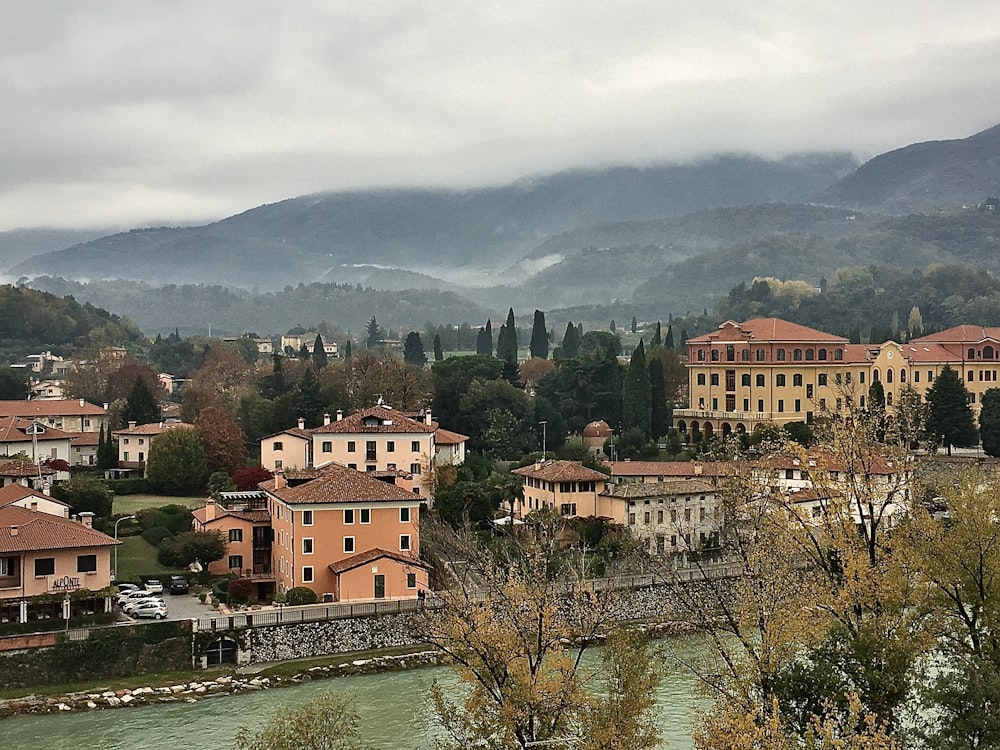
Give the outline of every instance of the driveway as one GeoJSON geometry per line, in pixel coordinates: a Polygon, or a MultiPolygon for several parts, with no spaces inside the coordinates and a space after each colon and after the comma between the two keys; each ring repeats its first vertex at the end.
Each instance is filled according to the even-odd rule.
{"type": "MultiPolygon", "coordinates": [[[[194,594],[173,595],[165,592],[162,596],[169,612],[167,619],[172,621],[211,616],[214,612],[211,607],[199,601],[198,595],[194,594]]],[[[126,615],[120,613],[125,621],[133,621],[126,615]]]]}

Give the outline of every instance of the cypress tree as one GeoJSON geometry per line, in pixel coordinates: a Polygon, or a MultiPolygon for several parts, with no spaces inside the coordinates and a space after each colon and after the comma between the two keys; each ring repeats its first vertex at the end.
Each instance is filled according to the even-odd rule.
{"type": "Polygon", "coordinates": [[[322,338],[318,333],[313,343],[312,358],[315,367],[319,370],[327,366],[328,362],[328,356],[325,350],[322,338]]]}
{"type": "Polygon", "coordinates": [[[579,355],[580,343],[580,339],[577,328],[572,322],[568,322],[561,346],[563,357],[568,359],[577,357],[579,355]]]}
{"type": "Polygon", "coordinates": [[[492,352],[488,350],[486,342],[486,336],[487,336],[485,328],[481,327],[477,333],[476,346],[476,354],[479,355],[492,356],[492,352]]]}
{"type": "Polygon", "coordinates": [[[635,316],[633,316],[631,320],[630,329],[631,333],[636,333],[637,329],[637,320],[635,316]]]}
{"type": "Polygon", "coordinates": [[[498,358],[505,359],[513,359],[516,363],[518,356],[518,338],[515,323],[514,308],[510,307],[507,319],[501,330],[506,329],[505,339],[502,348],[498,336],[497,354],[498,358]]]}
{"type": "Polygon", "coordinates": [[[672,329],[672,325],[668,325],[667,333],[665,340],[665,347],[671,350],[675,348],[674,338],[672,329]]]}
{"type": "Polygon", "coordinates": [[[661,330],[661,325],[660,321],[657,321],[655,333],[650,346],[651,350],[656,347],[662,345],[661,330]]]}
{"type": "Polygon", "coordinates": [[[624,432],[630,429],[639,429],[647,440],[650,436],[651,430],[651,418],[652,404],[650,374],[646,359],[643,341],[641,339],[632,356],[624,379],[622,393],[622,424],[624,432]]]}
{"type": "Polygon", "coordinates": [[[419,333],[415,331],[410,331],[407,335],[404,344],[403,358],[406,363],[416,366],[422,366],[426,364],[427,359],[419,333]]]}
{"type": "Polygon", "coordinates": [[[146,383],[141,377],[137,377],[123,407],[121,415],[122,422],[126,425],[133,420],[138,424],[148,424],[160,421],[160,409],[156,400],[146,383]]]}
{"type": "Polygon", "coordinates": [[[660,438],[666,436],[669,431],[670,414],[667,399],[666,388],[662,362],[657,356],[649,360],[649,373],[651,404],[651,419],[650,428],[652,438],[660,438]]]}
{"type": "Polygon", "coordinates": [[[616,323],[614,319],[612,319],[609,326],[610,330],[612,333],[616,333],[616,323]]]}
{"type": "Polygon", "coordinates": [[[488,318],[485,328],[484,347],[486,351],[482,352],[488,356],[493,356],[494,350],[494,344],[491,320],[488,318]]]}
{"type": "Polygon", "coordinates": [[[443,361],[444,357],[443,352],[441,339],[439,334],[435,334],[433,342],[434,358],[436,362],[443,361]]]}
{"type": "Polygon", "coordinates": [[[957,372],[946,364],[932,386],[926,393],[926,400],[928,404],[927,433],[931,439],[941,439],[951,456],[951,446],[967,447],[977,444],[978,438],[972,410],[969,404],[969,393],[957,372]]]}
{"type": "Polygon", "coordinates": [[[547,359],[549,350],[549,344],[545,320],[543,311],[535,310],[531,337],[529,345],[530,356],[534,358],[547,359]]]}
{"type": "Polygon", "coordinates": [[[345,359],[350,359],[352,356],[352,343],[350,339],[345,343],[344,354],[345,359]]]}

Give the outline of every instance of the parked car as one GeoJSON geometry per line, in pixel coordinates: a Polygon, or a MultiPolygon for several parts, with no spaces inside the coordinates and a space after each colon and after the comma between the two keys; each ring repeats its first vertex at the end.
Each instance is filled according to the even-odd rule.
{"type": "Polygon", "coordinates": [[[157,579],[148,579],[145,584],[145,590],[155,593],[162,593],[164,589],[162,582],[157,579]]]}
{"type": "Polygon", "coordinates": [[[116,601],[120,606],[124,606],[127,601],[158,596],[150,591],[143,589],[137,589],[119,594],[116,601]]]}
{"type": "Polygon", "coordinates": [[[146,601],[137,606],[129,613],[132,618],[151,618],[159,620],[168,616],[168,609],[164,602],[150,601],[146,601]]]}
{"type": "Polygon", "coordinates": [[[125,614],[130,614],[135,611],[136,608],[150,603],[154,603],[166,606],[164,601],[159,595],[151,595],[150,597],[137,599],[128,601],[123,605],[122,609],[125,614]]]}
{"type": "Polygon", "coordinates": [[[170,594],[187,594],[189,591],[189,582],[187,578],[183,576],[171,576],[169,582],[169,590],[170,594]]]}
{"type": "Polygon", "coordinates": [[[118,589],[118,594],[121,595],[140,588],[140,586],[136,584],[124,582],[116,584],[118,589]]]}

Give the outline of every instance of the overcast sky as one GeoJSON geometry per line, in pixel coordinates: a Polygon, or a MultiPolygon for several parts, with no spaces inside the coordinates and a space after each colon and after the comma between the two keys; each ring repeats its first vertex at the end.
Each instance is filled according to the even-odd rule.
{"type": "Polygon", "coordinates": [[[489,185],[568,167],[681,161],[727,150],[776,155],[812,150],[848,150],[864,158],[918,141],[964,137],[1000,122],[1000,3],[932,0],[753,0],[458,2],[355,0],[348,2],[165,1],[5,0],[0,33],[0,229],[37,226],[134,226],[212,221],[267,202],[317,191],[388,185],[489,185]]]}

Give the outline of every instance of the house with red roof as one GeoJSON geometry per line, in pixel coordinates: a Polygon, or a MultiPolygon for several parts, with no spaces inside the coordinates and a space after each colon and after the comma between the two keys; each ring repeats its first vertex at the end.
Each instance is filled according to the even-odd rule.
{"type": "Polygon", "coordinates": [[[218,500],[209,497],[204,506],[193,511],[193,531],[221,531],[227,541],[226,555],[220,560],[209,563],[207,567],[213,575],[222,576],[229,574],[253,580],[258,586],[257,599],[270,599],[275,589],[275,577],[272,562],[272,527],[266,494],[262,491],[222,492],[218,500]]]}
{"type": "Polygon", "coordinates": [[[150,449],[157,437],[173,429],[195,429],[193,424],[182,422],[163,422],[138,425],[134,421],[130,421],[127,428],[115,431],[112,434],[118,443],[118,468],[140,471],[145,475],[146,465],[150,449]]]}
{"type": "Polygon", "coordinates": [[[578,462],[562,460],[548,460],[538,462],[526,467],[515,469],[511,472],[523,478],[523,497],[516,501],[513,515],[518,518],[523,518],[530,512],[546,508],[553,510],[565,517],[596,517],[615,518],[615,509],[602,495],[610,479],[607,475],[584,466],[578,462]]]}
{"type": "Polygon", "coordinates": [[[24,419],[35,420],[47,426],[73,433],[84,432],[99,433],[102,426],[107,427],[107,406],[97,406],[82,399],[39,399],[37,400],[0,400],[0,417],[18,417],[24,419]]]}
{"type": "Polygon", "coordinates": [[[397,486],[391,473],[362,472],[337,463],[299,472],[280,472],[259,486],[265,492],[273,533],[272,559],[278,592],[299,586],[309,587],[326,601],[363,601],[415,598],[428,587],[428,568],[420,560],[419,509],[421,498],[408,488],[397,486]]]}
{"type": "MultiPolygon", "coordinates": [[[[0,417],[0,455],[8,457],[22,455],[27,456],[31,463],[36,465],[50,459],[64,461],[69,464],[71,457],[71,441],[74,435],[35,419],[12,416],[0,417]]],[[[55,479],[69,479],[69,472],[57,472],[55,479]]]]}

